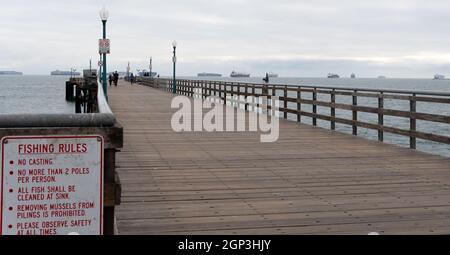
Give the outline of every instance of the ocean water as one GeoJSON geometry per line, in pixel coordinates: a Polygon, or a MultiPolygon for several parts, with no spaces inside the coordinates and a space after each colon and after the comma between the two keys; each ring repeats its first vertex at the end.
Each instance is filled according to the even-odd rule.
{"type": "MultiPolygon", "coordinates": [[[[65,82],[70,78],[66,76],[0,76],[0,114],[25,113],[74,113],[74,104],[65,101],[65,82]]],[[[441,92],[450,93],[450,80],[414,79],[379,79],[359,78],[355,79],[343,78],[338,79],[316,78],[271,78],[270,84],[327,86],[358,88],[407,90],[414,91],[441,92]]],[[[450,157],[450,145],[443,144],[417,139],[417,149],[424,152],[450,157]]],[[[417,130],[446,136],[450,136],[450,125],[446,124],[417,120],[417,130]]],[[[417,103],[417,112],[438,114],[450,116],[450,105],[430,103],[417,103]]],[[[386,143],[409,148],[409,137],[385,133],[384,138],[386,143]]],[[[409,129],[409,119],[385,116],[384,121],[386,126],[409,129]]],[[[252,77],[248,78],[209,77],[203,77],[208,80],[261,83],[263,78],[252,77]]],[[[385,99],[385,109],[409,110],[409,102],[405,101],[385,99]]],[[[373,140],[378,140],[377,131],[358,127],[358,135],[373,140]]],[[[358,113],[358,120],[376,124],[378,118],[376,114],[364,113],[358,113]]],[[[358,98],[358,105],[376,107],[378,103],[376,98],[358,98]]],[[[336,123],[336,131],[351,134],[352,130],[351,126],[336,123]]],[[[336,109],[336,116],[351,119],[351,111],[336,109]]],[[[351,97],[338,95],[335,100],[339,103],[351,104],[351,97]]],[[[318,126],[329,129],[331,124],[327,121],[317,120],[318,126]]],[[[330,109],[325,107],[317,107],[320,114],[330,115],[330,109]]],[[[329,95],[319,95],[317,100],[329,102],[329,95]]],[[[312,119],[308,117],[302,117],[302,123],[312,124],[312,119]]],[[[312,112],[312,107],[307,105],[302,105],[302,110],[312,112]]],[[[302,93],[302,97],[306,99],[312,99],[311,93],[302,93]]],[[[296,116],[288,113],[288,118],[296,122],[296,116]]],[[[296,104],[290,103],[288,107],[296,110],[296,104]]],[[[196,77],[178,77],[190,79],[203,79],[196,77]]],[[[297,95],[288,95],[292,98],[297,95]]]]}
{"type": "Polygon", "coordinates": [[[36,75],[10,76],[0,75],[0,114],[9,114],[28,113],[32,114],[45,113],[74,113],[75,107],[73,103],[67,102],[65,100],[65,82],[71,77],[65,76],[40,76],[36,75]]]}

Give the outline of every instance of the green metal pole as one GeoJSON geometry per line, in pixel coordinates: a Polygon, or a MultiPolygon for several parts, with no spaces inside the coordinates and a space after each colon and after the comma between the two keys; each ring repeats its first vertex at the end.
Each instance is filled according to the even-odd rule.
{"type": "Polygon", "coordinates": [[[173,94],[176,94],[176,47],[173,47],[173,94]]]}
{"type": "MultiPolygon", "coordinates": [[[[103,88],[105,96],[105,97],[108,101],[107,90],[107,76],[106,59],[106,53],[103,53],[103,67],[102,80],[103,88]]],[[[106,39],[106,20],[104,20],[102,21],[103,25],[103,39],[106,39]]]]}

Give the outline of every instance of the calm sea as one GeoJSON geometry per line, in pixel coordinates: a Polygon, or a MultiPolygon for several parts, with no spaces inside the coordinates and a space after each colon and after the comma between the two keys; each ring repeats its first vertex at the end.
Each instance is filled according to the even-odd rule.
{"type": "Polygon", "coordinates": [[[36,76],[32,75],[16,76],[8,76],[0,75],[0,114],[33,113],[74,113],[75,107],[73,103],[69,103],[65,101],[65,82],[71,77],[65,76],[36,76]]]}
{"type": "MultiPolygon", "coordinates": [[[[70,78],[66,76],[0,76],[0,114],[23,113],[74,113],[74,105],[65,101],[65,82],[70,78]]],[[[383,89],[390,89],[443,92],[450,92],[450,80],[414,79],[373,79],[359,78],[355,79],[343,78],[338,79],[316,78],[272,78],[270,83],[290,85],[307,85],[383,89]]],[[[450,157],[450,146],[417,139],[417,150],[450,157]]],[[[417,120],[417,130],[441,135],[450,136],[450,125],[417,120]]],[[[450,115],[450,106],[430,103],[417,103],[417,112],[450,115]]],[[[409,129],[409,119],[385,116],[385,125],[402,128],[409,129]]],[[[385,142],[405,147],[409,147],[409,138],[385,133],[385,142]]],[[[409,110],[409,102],[396,100],[385,100],[385,108],[403,110],[409,110]]],[[[206,77],[210,80],[262,83],[262,78],[250,78],[206,77]]],[[[372,140],[377,140],[377,131],[362,128],[358,128],[359,135],[372,140]]],[[[377,107],[377,98],[358,98],[358,105],[377,107]]],[[[377,124],[377,114],[358,114],[359,120],[377,124]]],[[[336,129],[341,132],[351,134],[351,126],[336,123],[336,129]]],[[[336,96],[337,103],[351,104],[351,97],[345,96],[336,96]]],[[[336,113],[337,117],[351,118],[351,112],[337,109],[336,113]]],[[[318,120],[318,126],[329,129],[330,122],[318,120]]],[[[329,115],[330,108],[318,107],[318,112],[329,115]]],[[[302,122],[312,124],[311,118],[303,117],[302,122]]],[[[306,111],[311,111],[311,106],[305,105],[302,109],[306,111]]],[[[296,116],[289,114],[288,118],[296,121],[296,116]]],[[[329,96],[322,99],[319,95],[318,100],[329,101],[329,96]]],[[[311,95],[304,94],[305,99],[311,99],[311,95]]],[[[184,78],[201,79],[196,77],[182,77],[184,78]]],[[[290,107],[295,109],[297,105],[291,104],[290,107]]]]}

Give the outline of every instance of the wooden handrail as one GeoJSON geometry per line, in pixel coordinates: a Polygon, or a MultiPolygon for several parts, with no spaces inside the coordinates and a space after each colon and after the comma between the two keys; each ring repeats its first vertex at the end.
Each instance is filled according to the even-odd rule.
{"type": "MultiPolygon", "coordinates": [[[[177,94],[194,96],[194,89],[200,89],[202,99],[211,96],[218,96],[227,104],[227,96],[261,97],[266,96],[270,99],[274,96],[278,96],[278,100],[281,102],[278,111],[282,113],[281,117],[287,119],[289,114],[294,115],[298,122],[302,122],[302,116],[311,117],[313,125],[317,125],[317,119],[329,121],[331,131],[336,129],[335,123],[345,124],[352,126],[352,134],[357,135],[358,127],[376,130],[378,131],[378,141],[384,142],[384,132],[410,137],[410,148],[416,149],[416,138],[450,145],[450,137],[438,134],[417,131],[417,120],[439,123],[450,124],[450,115],[446,115],[417,112],[417,102],[422,102],[440,104],[450,104],[450,93],[419,91],[389,90],[318,86],[299,85],[259,84],[215,81],[178,79],[177,94]],[[397,127],[385,126],[384,121],[385,116],[405,118],[409,120],[409,129],[404,129],[397,127]],[[392,100],[399,100],[409,103],[409,110],[387,109],[385,103],[385,99],[392,100]],[[377,114],[377,123],[360,122],[358,113],[377,114]],[[377,98],[376,106],[363,106],[358,98],[377,98]],[[336,116],[336,109],[351,111],[351,120],[336,116]],[[337,103],[336,96],[343,96],[351,99],[351,103],[337,103]],[[318,113],[318,106],[330,108],[329,115],[318,113]],[[312,112],[305,112],[302,105],[312,105],[312,112]],[[328,95],[329,101],[324,101],[323,95],[328,95]],[[310,94],[312,99],[306,99],[305,94],[310,94]],[[289,107],[289,103],[296,106],[289,107]]],[[[172,79],[143,79],[141,83],[149,86],[161,88],[168,91],[172,91],[172,79]]],[[[249,109],[247,104],[244,109],[249,109]]]]}

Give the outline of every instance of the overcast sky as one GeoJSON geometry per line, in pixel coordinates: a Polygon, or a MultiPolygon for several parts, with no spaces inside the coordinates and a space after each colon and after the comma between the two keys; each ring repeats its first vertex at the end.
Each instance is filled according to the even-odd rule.
{"type": "Polygon", "coordinates": [[[104,6],[109,10],[108,36],[111,40],[111,53],[108,57],[109,70],[125,70],[128,60],[133,70],[148,68],[148,58],[153,55],[153,68],[164,76],[171,73],[172,40],[178,40],[178,75],[194,75],[198,72],[219,72],[227,75],[233,70],[248,72],[261,77],[265,72],[272,71],[284,76],[323,77],[329,72],[335,72],[347,77],[354,71],[359,77],[375,77],[382,74],[391,77],[430,77],[438,72],[450,76],[450,1],[379,0],[375,1],[355,0],[270,0],[166,0],[162,1],[144,0],[75,0],[0,0],[0,70],[16,70],[31,74],[47,74],[54,69],[87,68],[91,58],[95,65],[98,60],[98,40],[101,35],[100,9],[104,6]]]}

